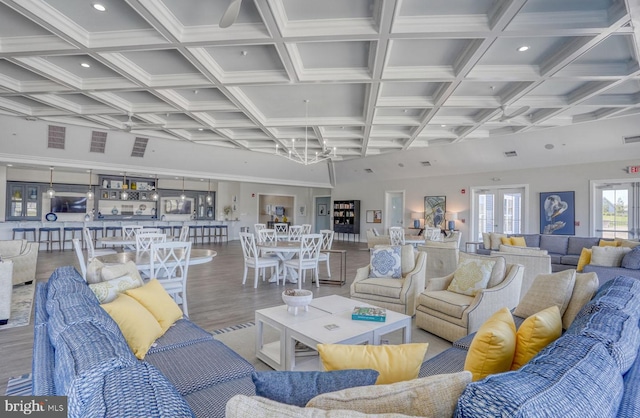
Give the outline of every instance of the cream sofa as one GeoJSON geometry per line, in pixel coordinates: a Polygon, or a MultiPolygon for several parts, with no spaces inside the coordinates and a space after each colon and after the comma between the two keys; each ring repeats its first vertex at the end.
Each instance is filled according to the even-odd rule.
{"type": "Polygon", "coordinates": [[[11,260],[13,263],[13,285],[25,283],[35,280],[37,259],[38,255],[38,243],[25,240],[4,240],[0,242],[0,257],[4,260],[11,260]]]}
{"type": "Polygon", "coordinates": [[[9,320],[11,311],[12,293],[12,263],[10,260],[6,260],[0,263],[0,325],[5,325],[9,320]]]}
{"type": "Polygon", "coordinates": [[[505,245],[500,245],[500,251],[492,251],[491,256],[503,256],[508,264],[519,264],[524,266],[524,273],[520,296],[520,299],[522,299],[531,286],[535,278],[541,274],[549,274],[552,272],[551,259],[546,250],[531,249],[526,247],[517,247],[505,245]]]}

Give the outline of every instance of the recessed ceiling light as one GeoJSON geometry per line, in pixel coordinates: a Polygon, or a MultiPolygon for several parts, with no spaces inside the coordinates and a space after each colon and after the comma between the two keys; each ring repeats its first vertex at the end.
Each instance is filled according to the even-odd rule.
{"type": "Polygon", "coordinates": [[[529,50],[530,47],[525,45],[518,47],[517,51],[521,52],[525,52],[525,51],[529,50]]]}
{"type": "Polygon", "coordinates": [[[106,11],[106,7],[103,5],[99,3],[94,3],[93,6],[93,8],[101,12],[102,12],[106,11]]]}
{"type": "Polygon", "coordinates": [[[13,167],[13,164],[7,164],[8,167],[13,167]]]}
{"type": "Polygon", "coordinates": [[[198,131],[203,131],[203,128],[198,128],[198,131]]]}
{"type": "Polygon", "coordinates": [[[86,68],[90,68],[90,64],[85,62],[83,62],[79,65],[81,65],[81,67],[86,68]]]}
{"type": "Polygon", "coordinates": [[[448,125],[444,124],[439,125],[442,127],[446,127],[448,125]]]}

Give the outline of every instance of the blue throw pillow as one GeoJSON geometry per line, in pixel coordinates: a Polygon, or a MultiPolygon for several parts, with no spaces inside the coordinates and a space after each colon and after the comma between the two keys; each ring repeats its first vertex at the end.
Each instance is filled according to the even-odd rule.
{"type": "Polygon", "coordinates": [[[401,250],[401,246],[384,246],[371,249],[370,266],[369,278],[402,278],[401,250]]]}
{"type": "Polygon", "coordinates": [[[640,270],[640,245],[634,248],[624,256],[621,263],[621,267],[628,269],[640,270]]]}
{"type": "Polygon", "coordinates": [[[321,372],[272,371],[262,372],[252,372],[252,378],[256,388],[256,395],[287,404],[303,407],[314,397],[321,394],[359,386],[374,385],[379,375],[379,371],[368,369],[351,369],[344,370],[321,372]]]}

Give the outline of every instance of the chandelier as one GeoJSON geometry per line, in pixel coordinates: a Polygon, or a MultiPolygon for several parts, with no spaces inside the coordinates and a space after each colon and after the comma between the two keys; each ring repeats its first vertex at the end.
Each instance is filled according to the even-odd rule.
{"type": "Polygon", "coordinates": [[[291,161],[304,165],[308,165],[317,163],[336,157],[336,147],[328,148],[323,141],[322,150],[321,152],[316,151],[315,154],[310,156],[308,152],[308,109],[309,99],[304,99],[305,107],[305,128],[304,147],[301,146],[297,148],[295,146],[296,139],[291,139],[291,148],[287,151],[280,151],[279,145],[276,144],[275,154],[282,157],[286,158],[291,161]]]}

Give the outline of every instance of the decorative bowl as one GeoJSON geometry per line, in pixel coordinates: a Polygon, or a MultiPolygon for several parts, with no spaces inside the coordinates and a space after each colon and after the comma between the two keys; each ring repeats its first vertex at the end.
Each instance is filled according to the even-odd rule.
{"type": "Polygon", "coordinates": [[[282,294],[282,298],[284,302],[288,307],[287,310],[295,315],[298,313],[298,308],[304,308],[305,311],[308,311],[308,304],[312,301],[313,297],[313,293],[309,290],[293,289],[286,289],[282,294]]]}

